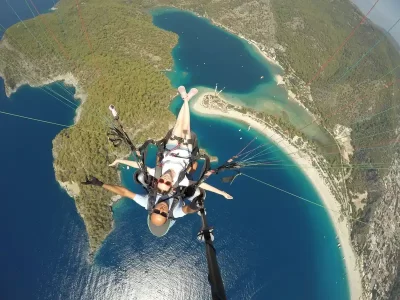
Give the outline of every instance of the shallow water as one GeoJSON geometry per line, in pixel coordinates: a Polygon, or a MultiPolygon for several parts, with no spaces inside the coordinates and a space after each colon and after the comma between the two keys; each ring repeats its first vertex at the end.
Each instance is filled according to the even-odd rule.
{"type": "Polygon", "coordinates": [[[153,11],[155,25],[179,35],[179,42],[172,52],[174,59],[173,70],[168,75],[173,86],[185,85],[215,89],[216,84],[218,84],[218,90],[224,89],[222,95],[232,103],[260,110],[276,116],[288,118],[291,124],[302,131],[307,135],[324,144],[332,143],[329,135],[314,124],[305,127],[313,121],[313,117],[296,102],[288,99],[288,94],[283,85],[277,85],[276,75],[283,75],[283,70],[276,65],[268,62],[252,44],[218,27],[214,26],[206,19],[173,9],[157,9],[153,11]]]}
{"type": "MultiPolygon", "coordinates": [[[[106,240],[97,255],[93,265],[88,262],[88,245],[86,231],[73,202],[56,182],[52,165],[51,142],[61,128],[36,122],[0,115],[3,163],[0,172],[3,205],[0,220],[2,243],[0,261],[3,270],[0,282],[0,297],[6,299],[205,299],[210,298],[203,244],[196,241],[196,234],[201,227],[198,215],[187,216],[179,220],[166,237],[157,240],[149,233],[146,223],[146,211],[131,201],[124,199],[114,206],[115,229],[106,240]]],[[[209,222],[215,229],[218,258],[229,299],[348,299],[348,287],[340,251],[336,246],[335,234],[326,211],[240,176],[233,185],[223,185],[216,176],[208,182],[234,195],[233,201],[208,193],[206,201],[209,222]]],[[[200,145],[223,161],[240,151],[255,135],[259,135],[257,142],[269,145],[269,141],[243,124],[217,118],[192,115],[192,125],[199,137],[200,145]]],[[[6,99],[1,81],[0,88],[0,110],[67,124],[71,122],[75,113],[49,97],[38,88],[23,87],[10,99],[6,99]]],[[[319,199],[309,182],[297,168],[273,170],[247,170],[248,174],[319,203],[319,199]]],[[[133,170],[123,169],[123,183],[139,193],[141,188],[131,182],[133,170]]],[[[175,113],[180,105],[180,99],[170,106],[175,113]]],[[[178,27],[180,15],[189,23],[186,15],[178,14],[174,16],[178,27]]],[[[199,23],[196,30],[209,29],[207,24],[199,23]]],[[[280,150],[273,155],[287,159],[280,150]]],[[[243,93],[249,87],[243,83],[243,93]]],[[[206,71],[202,76],[212,76],[206,71]]]]}

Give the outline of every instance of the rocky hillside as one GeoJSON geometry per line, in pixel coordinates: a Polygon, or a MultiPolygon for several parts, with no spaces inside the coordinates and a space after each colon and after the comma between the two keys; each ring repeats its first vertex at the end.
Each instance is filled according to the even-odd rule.
{"type": "Polygon", "coordinates": [[[231,0],[220,1],[168,0],[144,0],[139,1],[144,8],[159,6],[171,6],[192,11],[210,19],[215,23],[256,42],[269,55],[276,58],[285,69],[284,81],[307,108],[320,117],[320,122],[334,137],[338,128],[342,128],[346,138],[353,151],[349,154],[342,151],[343,156],[336,162],[325,148],[320,151],[332,164],[344,164],[355,167],[348,172],[338,169],[335,175],[341,177],[342,193],[340,199],[343,213],[369,223],[351,222],[353,245],[359,256],[359,265],[363,275],[364,299],[400,299],[400,239],[400,215],[397,202],[399,197],[397,167],[399,128],[399,84],[394,82],[400,73],[400,56],[392,40],[378,27],[367,20],[359,27],[356,33],[337,54],[319,76],[315,76],[320,68],[325,63],[363,18],[362,13],[347,0],[306,0],[302,1],[280,0],[255,0],[251,1],[231,0]]]}
{"type": "MultiPolygon", "coordinates": [[[[87,100],[82,106],[81,121],[72,128],[61,132],[54,143],[56,176],[61,181],[80,181],[86,173],[82,165],[91,166],[88,171],[112,182],[117,180],[116,174],[103,167],[109,157],[113,155],[112,151],[104,146],[104,122],[98,117],[106,112],[106,106],[111,102],[122,108],[124,121],[132,125],[131,131],[137,141],[158,132],[157,122],[150,122],[162,115],[172,117],[166,108],[172,94],[168,80],[161,71],[170,67],[172,62],[170,52],[176,42],[176,36],[162,31],[153,26],[147,10],[159,6],[171,6],[195,12],[234,32],[254,41],[265,51],[278,60],[285,70],[284,81],[308,109],[320,117],[319,122],[334,136],[346,136],[346,143],[337,143],[353,151],[341,151],[343,157],[331,156],[321,144],[321,154],[334,165],[345,164],[351,170],[331,169],[342,179],[338,184],[343,192],[340,198],[343,214],[363,220],[367,225],[351,221],[353,245],[359,256],[359,265],[363,275],[364,299],[400,299],[400,215],[398,207],[399,187],[398,164],[399,112],[398,99],[400,91],[396,78],[400,75],[400,54],[383,31],[366,20],[320,75],[319,70],[351,32],[363,20],[363,15],[347,0],[115,0],[92,0],[81,2],[82,14],[88,26],[94,49],[88,47],[73,0],[60,0],[58,15],[48,14],[26,22],[28,27],[40,33],[40,43],[34,40],[23,26],[16,25],[9,29],[0,45],[0,72],[5,76],[8,87],[12,89],[22,82],[43,82],[59,75],[72,73],[87,94],[87,100]],[[44,19],[50,25],[71,57],[67,59],[46,34],[40,19],[44,19]],[[161,108],[158,115],[150,113],[155,105],[161,108]],[[91,134],[84,133],[89,127],[91,134]]],[[[111,216],[108,205],[109,197],[96,194],[96,189],[80,187],[81,195],[76,198],[79,211],[84,218],[89,234],[92,249],[96,249],[111,228],[111,216]]]]}

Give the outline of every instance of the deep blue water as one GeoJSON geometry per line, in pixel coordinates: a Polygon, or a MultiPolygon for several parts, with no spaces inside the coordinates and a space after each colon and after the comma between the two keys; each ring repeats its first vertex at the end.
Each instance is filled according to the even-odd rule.
{"type": "Polygon", "coordinates": [[[190,14],[181,14],[175,11],[158,14],[163,10],[157,10],[155,14],[154,24],[166,30],[171,31],[179,35],[179,44],[173,51],[173,55],[175,59],[174,71],[178,74],[171,74],[173,84],[177,86],[181,84],[190,84],[196,86],[204,86],[214,88],[217,82],[221,88],[224,87],[226,92],[240,93],[248,93],[252,91],[260,81],[260,77],[264,75],[264,82],[268,82],[272,80],[270,71],[266,65],[259,62],[252,54],[241,40],[221,29],[214,26],[207,26],[208,22],[201,18],[194,17],[190,14]]]}
{"type": "MultiPolygon", "coordinates": [[[[83,224],[77,213],[73,202],[59,187],[56,181],[52,164],[52,140],[60,130],[60,127],[44,124],[3,115],[0,115],[1,141],[0,154],[3,163],[0,170],[1,196],[3,206],[0,212],[0,233],[2,240],[0,255],[2,272],[0,281],[1,299],[45,299],[44,295],[51,293],[47,287],[55,288],[55,292],[65,295],[66,291],[59,290],[61,282],[55,284],[54,279],[63,277],[68,261],[62,261],[74,254],[74,249],[82,242],[87,245],[83,224]]],[[[74,117],[74,111],[63,105],[39,89],[33,89],[25,86],[9,99],[5,98],[3,82],[0,79],[0,110],[69,125],[74,117]]]]}
{"type": "MultiPolygon", "coordinates": [[[[2,145],[0,149],[3,162],[0,173],[2,208],[0,222],[2,245],[0,252],[1,277],[0,282],[0,299],[201,299],[208,299],[210,294],[206,276],[206,265],[202,244],[197,242],[195,236],[200,227],[199,216],[193,215],[180,219],[165,238],[156,239],[149,233],[146,223],[146,212],[130,200],[122,200],[114,207],[115,227],[96,256],[94,265],[87,262],[88,244],[83,222],[77,213],[74,203],[59,187],[55,179],[52,163],[51,142],[61,128],[55,126],[0,115],[2,145]]],[[[233,185],[224,186],[217,178],[211,178],[210,182],[232,194],[235,200],[230,201],[209,193],[206,201],[209,222],[216,227],[216,248],[229,299],[341,299],[348,299],[348,289],[340,252],[336,246],[335,234],[326,211],[244,177],[239,177],[233,185]]],[[[201,145],[222,161],[235,154],[257,134],[243,125],[216,118],[206,118],[192,114],[192,127],[197,132],[201,145]]],[[[23,87],[9,99],[5,98],[2,81],[0,84],[0,110],[66,124],[72,123],[74,112],[56,101],[39,89],[23,87]]],[[[320,203],[318,197],[302,173],[295,168],[275,170],[247,170],[247,174],[294,193],[320,203]]],[[[131,182],[132,170],[122,169],[124,183],[136,191],[142,190],[131,182]]],[[[203,73],[188,77],[199,81],[187,81],[188,86],[197,84],[211,73],[208,68],[203,73]]],[[[198,22],[195,29],[199,32],[207,31],[209,36],[214,34],[207,23],[198,22]]],[[[251,80],[242,83],[241,92],[251,91],[255,86],[251,80]]],[[[177,99],[170,108],[175,112],[181,103],[177,99]]],[[[181,15],[187,25],[190,20],[185,13],[181,15]]],[[[270,143],[260,136],[256,143],[270,143]]],[[[180,26],[178,13],[173,26],[180,26]]],[[[283,153],[279,151],[273,155],[285,158],[283,153]]],[[[183,53],[185,63],[193,63],[183,53]]]]}
{"type": "MultiPolygon", "coordinates": [[[[36,16],[37,12],[33,7],[28,0],[7,0],[9,4],[8,6],[6,0],[0,1],[0,24],[6,28],[7,28],[14,24],[19,22],[18,16],[23,20],[29,19],[33,17],[30,7],[36,16]]],[[[55,0],[32,0],[33,3],[39,11],[41,13],[48,12],[49,9],[54,6],[57,1],[55,0]]],[[[4,31],[0,30],[0,37],[3,37],[3,32],[4,31]]]]}
{"type": "Polygon", "coordinates": [[[219,90],[224,89],[223,96],[232,103],[256,109],[280,117],[284,116],[289,119],[291,124],[296,127],[310,137],[324,144],[333,144],[330,135],[316,124],[311,124],[314,118],[296,102],[289,99],[287,91],[283,85],[277,85],[275,75],[283,75],[283,71],[280,67],[266,61],[253,46],[249,45],[246,41],[215,26],[211,25],[207,19],[196,17],[192,14],[180,12],[174,9],[156,9],[152,11],[154,17],[154,24],[164,29],[179,34],[179,44],[172,52],[174,59],[174,65],[173,70],[167,72],[173,86],[177,87],[181,85],[195,86],[201,90],[205,88],[212,89],[218,84],[219,90]]]}

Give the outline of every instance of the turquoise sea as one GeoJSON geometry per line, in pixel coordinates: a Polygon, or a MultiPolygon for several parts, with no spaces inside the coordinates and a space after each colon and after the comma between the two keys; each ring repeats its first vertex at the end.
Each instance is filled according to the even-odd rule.
{"type": "Polygon", "coordinates": [[[198,88],[205,87],[214,89],[217,83],[219,90],[223,89],[223,96],[232,103],[252,108],[289,119],[292,125],[303,131],[307,135],[323,143],[332,143],[327,133],[314,124],[306,127],[314,118],[296,102],[290,99],[284,85],[277,85],[276,75],[283,75],[283,70],[279,66],[267,62],[254,46],[242,39],[218,27],[211,25],[207,19],[201,18],[189,13],[180,13],[179,18],[174,15],[179,12],[174,9],[157,9],[152,12],[155,17],[155,24],[166,30],[171,31],[179,35],[179,45],[173,50],[174,64],[173,70],[167,73],[174,86],[185,85],[192,85],[198,88]],[[198,26],[202,26],[202,30],[198,30],[198,26]]]}
{"type": "MultiPolygon", "coordinates": [[[[0,264],[3,270],[0,282],[0,299],[183,299],[210,299],[203,245],[195,239],[201,224],[198,215],[187,216],[179,220],[166,237],[157,240],[148,232],[146,221],[146,212],[132,201],[124,199],[114,206],[115,228],[96,255],[93,265],[88,262],[88,242],[83,222],[77,212],[73,202],[55,181],[52,164],[51,141],[61,128],[0,115],[1,137],[4,146],[0,148],[0,156],[7,159],[0,170],[2,204],[0,230],[2,241],[0,264]]],[[[325,210],[241,176],[231,185],[222,184],[217,176],[208,182],[226,191],[235,197],[230,201],[209,192],[206,201],[209,223],[215,227],[215,246],[229,299],[267,299],[344,300],[349,299],[348,285],[341,253],[337,246],[334,229],[325,210]]],[[[203,19],[184,12],[165,10],[154,14],[154,23],[161,28],[175,32],[180,35],[179,43],[173,52],[175,67],[169,75],[174,86],[184,83],[188,87],[214,88],[216,82],[221,88],[225,85],[227,94],[252,107],[259,107],[263,99],[251,102],[256,91],[260,89],[260,76],[265,76],[262,88],[273,96],[274,68],[261,62],[255,51],[251,51],[243,41],[211,25],[203,19]],[[193,36],[199,37],[199,42],[195,43],[193,36]]],[[[271,145],[269,140],[253,130],[247,131],[247,126],[233,121],[192,114],[192,126],[198,135],[201,146],[223,161],[240,151],[249,141],[258,136],[252,147],[262,144],[271,145]]],[[[74,112],[64,107],[37,88],[23,87],[9,99],[5,97],[3,85],[0,81],[0,110],[71,125],[74,112]]],[[[306,177],[296,168],[242,170],[250,175],[278,187],[316,202],[321,201],[306,177]]],[[[278,107],[294,114],[296,107],[285,101],[284,91],[279,91],[278,107]]],[[[142,190],[131,181],[133,170],[122,169],[124,184],[138,192],[142,190]]],[[[170,108],[175,113],[179,108],[181,99],[175,99],[170,108]]],[[[281,150],[277,149],[273,156],[290,161],[281,150]]]]}

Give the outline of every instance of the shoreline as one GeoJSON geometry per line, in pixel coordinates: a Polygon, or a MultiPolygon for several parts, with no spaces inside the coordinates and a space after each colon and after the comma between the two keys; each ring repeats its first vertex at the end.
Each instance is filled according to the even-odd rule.
{"type": "MultiPolygon", "coordinates": [[[[270,64],[280,68],[282,71],[286,71],[276,58],[274,47],[270,49],[271,53],[270,53],[263,49],[264,45],[260,44],[253,40],[247,38],[240,34],[237,34],[237,37],[244,40],[248,44],[254,48],[255,48],[256,52],[260,55],[270,64]]],[[[277,85],[284,85],[288,93],[288,100],[295,102],[305,110],[312,115],[311,111],[305,106],[303,102],[298,99],[296,94],[290,89],[287,86],[286,80],[289,80],[283,75],[278,74],[274,76],[274,80],[277,85]]],[[[225,29],[229,31],[225,26],[217,24],[225,29]]],[[[310,98],[312,98],[310,93],[310,98]]],[[[236,33],[230,32],[234,34],[236,33]]]]}
{"type": "MultiPolygon", "coordinates": [[[[261,48],[262,47],[260,44],[253,40],[250,40],[244,37],[243,35],[239,34],[238,37],[244,40],[249,44],[253,46],[260,55],[270,63],[284,70],[284,69],[280,63],[279,63],[275,57],[261,48]]],[[[276,51],[272,47],[270,51],[276,51]]]]}
{"type": "MultiPolygon", "coordinates": [[[[233,110],[229,110],[225,112],[215,108],[205,107],[202,102],[203,98],[207,95],[213,94],[210,92],[204,92],[191,101],[195,102],[192,107],[195,112],[201,114],[219,116],[246,123],[273,142],[287,155],[294,161],[310,181],[325,206],[332,222],[337,236],[341,245],[341,253],[343,254],[347,278],[349,289],[350,299],[357,300],[362,296],[361,274],[357,266],[357,261],[356,256],[351,245],[350,232],[347,226],[347,218],[340,222],[340,216],[331,210],[340,211],[340,204],[332,193],[330,189],[325,183],[325,179],[316,167],[306,168],[302,166],[307,165],[312,165],[312,160],[310,156],[303,151],[298,151],[298,148],[292,145],[286,137],[268,127],[265,128],[263,124],[253,119],[250,115],[241,113],[233,110]]],[[[228,103],[223,97],[219,97],[223,100],[228,103]]]]}
{"type": "Polygon", "coordinates": [[[82,110],[82,104],[84,104],[87,98],[87,93],[80,87],[79,82],[72,73],[68,72],[68,73],[51,77],[47,79],[37,80],[39,81],[34,83],[28,80],[22,81],[16,84],[15,88],[11,89],[7,84],[6,79],[0,72],[0,77],[4,79],[4,83],[6,95],[9,99],[13,93],[17,92],[20,87],[27,85],[33,88],[41,88],[47,85],[49,85],[62,80],[62,84],[66,86],[71,86],[75,88],[74,99],[80,102],[78,106],[75,111],[76,113],[73,124],[74,125],[79,122],[82,110]]]}
{"type": "MultiPolygon", "coordinates": [[[[15,88],[11,89],[7,84],[5,76],[0,71],[0,78],[2,78],[4,82],[5,93],[8,98],[10,98],[12,94],[17,92],[20,87],[27,85],[33,88],[39,88],[48,85],[52,84],[58,81],[62,81],[62,84],[66,86],[72,86],[75,88],[74,99],[80,102],[77,108],[76,108],[72,126],[76,125],[79,121],[81,116],[82,110],[82,104],[84,104],[87,98],[87,93],[79,86],[79,82],[71,72],[61,75],[56,76],[46,79],[38,80],[38,82],[33,83],[28,80],[22,81],[16,84],[15,88]]],[[[56,179],[61,188],[72,198],[79,196],[80,192],[79,186],[74,182],[62,182],[56,179]]],[[[54,152],[54,148],[52,149],[53,161],[56,154],[54,152]]],[[[55,168],[54,164],[52,168],[55,168]]]]}

